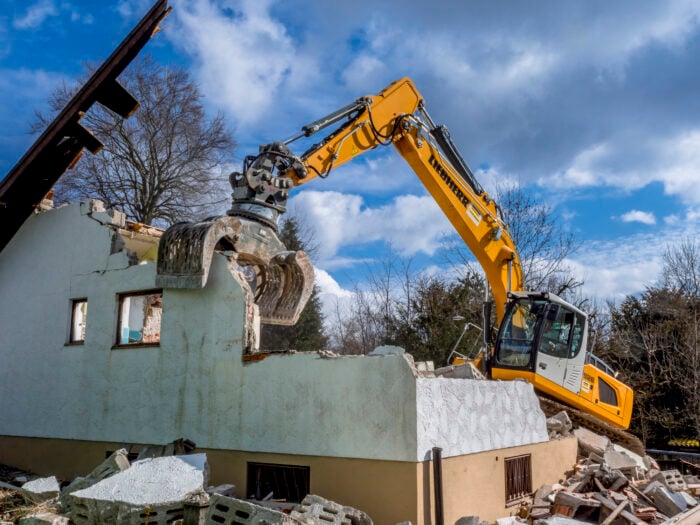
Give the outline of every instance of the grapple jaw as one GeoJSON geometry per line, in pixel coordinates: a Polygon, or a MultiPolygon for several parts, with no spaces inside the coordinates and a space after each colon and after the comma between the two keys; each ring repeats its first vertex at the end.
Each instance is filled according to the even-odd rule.
{"type": "Polygon", "coordinates": [[[304,251],[288,251],[271,227],[243,217],[219,216],[196,223],[178,223],[169,228],[161,237],[158,254],[156,285],[165,288],[202,288],[206,285],[213,254],[221,253],[227,257],[234,271],[241,270],[245,276],[259,310],[261,322],[267,324],[292,325],[296,323],[313,290],[313,266],[304,251]]]}

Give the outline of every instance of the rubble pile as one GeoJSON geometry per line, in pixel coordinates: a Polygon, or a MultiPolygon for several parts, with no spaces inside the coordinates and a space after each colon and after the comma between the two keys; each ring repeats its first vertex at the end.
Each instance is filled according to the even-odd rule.
{"type": "Polygon", "coordinates": [[[126,449],[119,449],[86,476],[77,478],[62,488],[55,477],[28,479],[24,476],[14,478],[25,482],[20,487],[0,481],[0,489],[8,494],[0,499],[0,525],[15,522],[21,525],[209,525],[231,524],[244,525],[372,525],[372,520],[363,512],[314,495],[307,495],[300,504],[235,499],[235,486],[230,484],[208,486],[209,472],[206,454],[168,455],[178,451],[167,447],[157,450],[151,447],[133,463],[129,462],[126,449]],[[14,511],[5,513],[5,509],[11,506],[14,511]]]}
{"type": "MultiPolygon", "coordinates": [[[[695,476],[684,476],[677,470],[660,471],[655,461],[648,456],[642,457],[614,444],[607,438],[583,428],[578,428],[572,431],[579,443],[579,459],[573,470],[567,473],[567,478],[559,484],[540,487],[535,493],[531,503],[521,508],[520,517],[504,518],[502,525],[520,523],[530,523],[534,525],[573,525],[590,524],[613,525],[700,525],[700,506],[697,498],[700,494],[700,484],[695,476]]],[[[550,432],[569,433],[568,418],[559,414],[548,421],[550,432]]]]}

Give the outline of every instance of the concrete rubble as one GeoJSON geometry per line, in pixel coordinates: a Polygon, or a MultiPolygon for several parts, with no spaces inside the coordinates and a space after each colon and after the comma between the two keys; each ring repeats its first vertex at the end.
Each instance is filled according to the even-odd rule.
{"type": "Polygon", "coordinates": [[[60,488],[59,483],[55,476],[50,476],[52,477],[40,478],[26,482],[21,487],[26,500],[30,503],[36,504],[45,501],[53,499],[59,495],[60,488]]]}
{"type": "MultiPolygon", "coordinates": [[[[30,501],[34,506],[22,512],[17,523],[24,525],[171,525],[218,525],[222,523],[234,523],[240,525],[373,525],[372,519],[364,512],[315,495],[307,495],[301,503],[235,499],[236,486],[231,484],[208,486],[209,470],[206,454],[149,457],[129,463],[126,449],[119,449],[86,476],[76,478],[61,490],[57,478],[39,478],[25,483],[23,487],[5,484],[18,498],[30,501]]],[[[147,454],[178,452],[167,446],[158,452],[158,447],[146,447],[147,454]]]]}
{"type": "MultiPolygon", "coordinates": [[[[511,523],[529,523],[533,525],[577,525],[590,524],[613,525],[643,525],[700,524],[700,507],[694,493],[695,476],[684,476],[677,470],[660,470],[654,460],[648,456],[642,457],[611,442],[608,438],[583,428],[572,430],[579,443],[579,458],[577,463],[559,484],[543,486],[536,490],[531,500],[523,502],[518,514],[511,523]]],[[[548,420],[548,431],[563,434],[568,433],[565,422],[568,418],[560,414],[548,420]]]]}
{"type": "Polygon", "coordinates": [[[205,453],[191,455],[150,458],[134,462],[130,467],[87,488],[73,492],[69,496],[72,520],[78,525],[104,525],[116,523],[133,524],[141,523],[147,517],[149,523],[157,524],[170,522],[176,519],[184,517],[184,503],[188,498],[205,493],[204,489],[208,480],[208,466],[205,453]]]}

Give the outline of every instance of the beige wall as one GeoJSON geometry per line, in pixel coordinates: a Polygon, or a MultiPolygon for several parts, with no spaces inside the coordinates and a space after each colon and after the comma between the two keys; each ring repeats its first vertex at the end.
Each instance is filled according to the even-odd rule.
{"type": "MultiPolygon", "coordinates": [[[[505,507],[505,474],[504,459],[525,454],[532,454],[532,485],[533,491],[545,484],[551,484],[562,479],[565,471],[572,469],[576,462],[577,440],[573,437],[536,444],[495,450],[481,453],[443,459],[444,520],[446,525],[450,525],[463,516],[477,515],[482,519],[494,522],[496,518],[508,516],[516,512],[518,505],[505,507]]],[[[433,503],[434,489],[432,474],[432,461],[415,465],[418,481],[418,511],[420,518],[413,522],[425,525],[433,525],[435,516],[433,503]]]]}
{"type": "MultiPolygon", "coordinates": [[[[402,521],[410,521],[416,525],[432,525],[434,521],[432,462],[405,462],[214,450],[205,450],[211,470],[211,484],[234,483],[240,497],[247,495],[246,474],[248,461],[309,466],[311,492],[367,512],[377,525],[393,525],[402,521]]],[[[503,462],[505,458],[530,453],[532,457],[533,491],[542,485],[556,482],[575,464],[577,447],[575,437],[541,443],[443,459],[444,512],[446,525],[452,524],[460,517],[473,514],[490,521],[514,513],[518,506],[505,507],[505,479],[503,462]]],[[[87,473],[104,459],[106,451],[118,448],[119,444],[111,443],[0,436],[0,462],[46,475],[53,474],[64,479],[87,473]]]]}

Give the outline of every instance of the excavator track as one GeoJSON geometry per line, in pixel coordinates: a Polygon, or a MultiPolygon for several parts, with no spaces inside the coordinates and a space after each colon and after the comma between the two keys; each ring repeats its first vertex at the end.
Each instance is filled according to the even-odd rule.
{"type": "Polygon", "coordinates": [[[546,416],[550,417],[561,411],[566,411],[573,423],[592,431],[607,437],[613,442],[643,457],[646,453],[644,446],[640,439],[630,433],[612,426],[603,422],[591,415],[563,404],[541,395],[538,395],[541,407],[546,416]]]}

